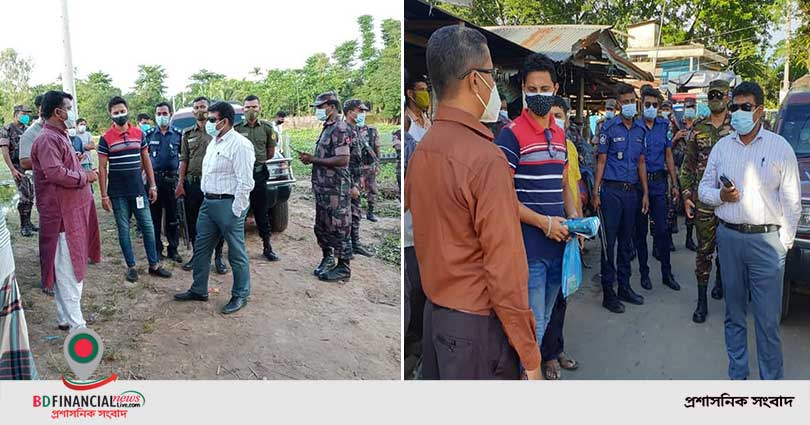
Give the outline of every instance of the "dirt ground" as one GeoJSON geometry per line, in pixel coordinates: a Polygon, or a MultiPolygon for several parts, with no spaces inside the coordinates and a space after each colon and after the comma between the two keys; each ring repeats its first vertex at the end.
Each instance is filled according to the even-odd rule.
{"type": "MultiPolygon", "coordinates": [[[[388,260],[356,256],[352,263],[352,278],[347,282],[329,283],[320,281],[311,273],[321,258],[313,233],[314,204],[308,181],[298,181],[290,201],[290,220],[286,232],[272,236],[274,248],[282,257],[281,262],[269,263],[261,255],[261,243],[252,220],[248,218],[247,231],[248,250],[251,260],[251,296],[246,308],[230,316],[221,315],[220,309],[229,300],[233,274],[210,274],[210,301],[178,303],[172,300],[173,294],[187,289],[191,282],[191,272],[183,272],[179,264],[163,261],[174,275],[171,279],[153,278],[146,273],[146,263],[142,240],[133,236],[133,247],[138,260],[140,281],[132,285],[124,280],[125,265],[117,241],[112,215],[98,208],[101,225],[103,261],[89,266],[82,303],[85,318],[96,317],[91,327],[101,335],[105,344],[104,358],[93,377],[102,377],[114,372],[122,379],[400,379],[400,269],[398,260],[399,250],[400,225],[398,200],[383,200],[378,208],[382,214],[378,223],[362,220],[361,241],[383,253],[388,260]]],[[[40,290],[37,238],[24,238],[19,235],[19,216],[12,210],[8,217],[17,269],[36,365],[42,379],[57,379],[68,370],[62,352],[65,333],[56,328],[54,301],[40,290]]],[[[181,249],[180,254],[186,259],[192,254],[181,249]]]]}

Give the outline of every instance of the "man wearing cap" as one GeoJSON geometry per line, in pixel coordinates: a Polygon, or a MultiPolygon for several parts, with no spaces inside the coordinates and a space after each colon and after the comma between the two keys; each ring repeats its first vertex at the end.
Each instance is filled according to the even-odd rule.
{"type": "Polygon", "coordinates": [[[15,180],[20,196],[18,207],[20,217],[21,235],[29,238],[38,228],[31,223],[31,213],[34,201],[34,192],[32,179],[25,172],[20,163],[20,140],[30,122],[31,109],[24,105],[15,105],[14,110],[13,122],[0,129],[0,147],[6,164],[15,180]]]}
{"type": "MultiPolygon", "coordinates": [[[[374,127],[366,125],[366,112],[364,111],[358,116],[357,127],[357,137],[362,141],[360,142],[362,157],[362,168],[365,187],[364,193],[366,196],[368,207],[366,217],[369,221],[376,222],[379,220],[374,213],[374,209],[376,204],[376,197],[378,193],[377,176],[380,171],[380,139],[378,130],[374,127]]],[[[368,111],[368,103],[366,107],[368,111]]],[[[401,170],[398,166],[397,170],[401,170]]]]}
{"type": "Polygon", "coordinates": [[[316,143],[314,154],[299,153],[299,159],[306,165],[313,164],[312,179],[313,190],[316,200],[316,213],[314,231],[324,257],[313,273],[324,281],[348,280],[351,275],[350,260],[352,256],[350,203],[351,179],[349,169],[351,138],[351,128],[339,117],[340,104],[336,92],[326,92],[317,96],[315,102],[310,105],[316,109],[316,117],[324,123],[321,133],[316,143]],[[339,259],[335,266],[335,257],[339,259]]]}
{"type": "MultiPolygon", "coordinates": [[[[688,98],[684,100],[684,110],[681,122],[676,122],[678,129],[673,136],[673,153],[675,154],[676,150],[680,150],[683,155],[679,168],[679,177],[683,167],[683,161],[685,160],[686,142],[695,122],[697,118],[695,98],[688,98]]],[[[685,246],[688,250],[697,251],[697,246],[693,237],[694,219],[687,216],[685,219],[686,229],[686,235],[685,246]]],[[[686,198],[681,197],[681,208],[686,198]]]]}
{"type": "MultiPolygon", "coordinates": [[[[724,80],[713,80],[709,86],[708,101],[711,112],[710,116],[695,122],[686,142],[684,162],[681,171],[680,180],[686,215],[694,219],[698,241],[697,248],[695,273],[698,287],[698,303],[692,319],[696,323],[704,323],[707,313],[707,289],[711,268],[712,257],[716,249],[716,235],[718,220],[714,213],[714,208],[698,199],[698,186],[703,176],[711,150],[719,140],[732,132],[730,117],[726,107],[728,101],[729,83],[724,80]]],[[[723,293],[719,259],[715,258],[716,267],[715,282],[710,295],[715,299],[722,299],[723,293]]]]}
{"type": "MultiPolygon", "coordinates": [[[[362,165],[363,149],[362,144],[368,141],[360,139],[358,121],[365,121],[365,113],[368,109],[360,100],[356,99],[346,100],[343,109],[344,119],[352,133],[352,141],[350,149],[350,156],[349,169],[352,181],[351,194],[351,232],[352,252],[369,257],[373,255],[371,252],[361,245],[359,235],[361,216],[361,203],[360,196],[361,192],[365,190],[365,179],[363,175],[362,165]]],[[[365,135],[367,138],[367,131],[365,135]]]]}
{"type": "Polygon", "coordinates": [[[234,126],[234,130],[249,140],[253,144],[255,152],[255,161],[253,175],[255,184],[250,196],[250,202],[258,231],[263,243],[263,256],[269,261],[277,261],[281,259],[274,251],[271,244],[271,235],[268,212],[267,185],[269,174],[266,161],[273,159],[278,139],[278,136],[270,123],[260,119],[261,109],[260,99],[254,95],[248,95],[244,100],[243,106],[245,120],[234,126]]]}

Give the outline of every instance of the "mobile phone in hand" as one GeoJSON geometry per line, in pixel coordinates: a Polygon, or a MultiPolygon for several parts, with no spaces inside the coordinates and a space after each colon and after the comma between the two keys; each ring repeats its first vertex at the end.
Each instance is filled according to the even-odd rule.
{"type": "Polygon", "coordinates": [[[724,175],[721,175],[719,178],[724,186],[729,189],[734,187],[734,183],[724,175]]]}

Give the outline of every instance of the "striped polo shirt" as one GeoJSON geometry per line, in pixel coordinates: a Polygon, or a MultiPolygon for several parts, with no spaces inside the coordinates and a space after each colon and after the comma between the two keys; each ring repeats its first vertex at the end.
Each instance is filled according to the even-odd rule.
{"type": "Polygon", "coordinates": [[[121,132],[113,125],[100,137],[97,149],[98,154],[107,157],[109,163],[107,195],[112,198],[121,197],[132,199],[145,194],[145,189],[142,177],[141,151],[148,148],[147,142],[140,128],[127,124],[127,131],[121,132]]]}
{"type": "MultiPolygon", "coordinates": [[[[549,121],[549,129],[542,128],[529,114],[525,108],[521,115],[502,129],[495,142],[503,151],[514,175],[514,184],[518,200],[524,205],[537,213],[544,215],[565,217],[563,194],[563,175],[567,162],[567,148],[563,129],[558,127],[552,117],[549,121]]],[[[533,261],[542,259],[562,257],[565,244],[548,239],[540,228],[522,223],[523,238],[528,260],[533,261]]]]}

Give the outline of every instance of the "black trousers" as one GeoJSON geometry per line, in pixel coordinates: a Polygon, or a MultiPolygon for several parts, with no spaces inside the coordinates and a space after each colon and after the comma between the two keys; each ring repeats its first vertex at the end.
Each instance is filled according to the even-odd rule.
{"type": "Polygon", "coordinates": [[[564,321],[567,307],[567,303],[560,290],[553,306],[549,321],[541,343],[541,354],[543,361],[548,361],[558,359],[558,357],[564,350],[564,342],[563,333],[564,321]]]}
{"type": "Polygon", "coordinates": [[[161,239],[161,235],[165,218],[168,246],[168,254],[171,255],[177,253],[179,242],[179,222],[177,212],[177,205],[175,195],[175,190],[178,178],[175,174],[174,176],[155,171],[155,177],[158,197],[156,202],[150,204],[151,215],[154,229],[156,250],[157,254],[162,254],[163,250],[163,244],[161,239]]]}
{"type": "Polygon", "coordinates": [[[268,206],[267,187],[266,183],[269,177],[269,173],[265,166],[264,171],[258,172],[254,172],[254,189],[251,191],[249,199],[253,211],[253,215],[258,229],[259,234],[262,239],[269,238],[271,234],[270,230],[268,212],[268,206]]]}
{"type": "MultiPolygon", "coordinates": [[[[204,199],[204,194],[202,193],[199,179],[193,183],[191,183],[188,180],[184,181],[185,199],[185,207],[187,224],[189,236],[189,239],[193,245],[196,238],[196,226],[198,215],[204,199]]],[[[224,239],[221,237],[215,248],[215,256],[218,258],[222,257],[222,252],[224,244],[224,239]]]]}
{"type": "Polygon", "coordinates": [[[405,339],[406,353],[409,351],[408,346],[415,342],[419,342],[422,340],[423,326],[423,313],[426,298],[422,288],[421,279],[419,272],[419,268],[415,252],[414,247],[405,247],[404,251],[405,273],[405,279],[408,286],[406,296],[407,304],[405,313],[407,317],[405,331],[405,339]]]}
{"type": "Polygon", "coordinates": [[[432,380],[454,380],[471,379],[484,380],[488,379],[515,380],[520,379],[520,367],[517,353],[509,344],[500,321],[494,313],[486,316],[465,313],[435,305],[426,300],[424,312],[423,347],[423,360],[422,369],[423,379],[432,380]]]}

